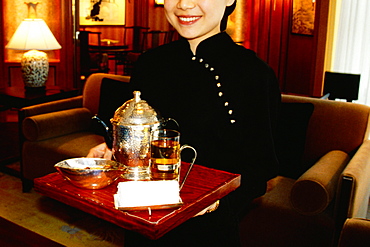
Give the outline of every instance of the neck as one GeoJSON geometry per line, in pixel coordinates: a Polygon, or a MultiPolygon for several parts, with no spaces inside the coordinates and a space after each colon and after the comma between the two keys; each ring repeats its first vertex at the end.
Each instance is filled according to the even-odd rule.
{"type": "Polygon", "coordinates": [[[192,52],[195,56],[196,53],[196,50],[198,46],[201,41],[200,41],[196,39],[188,39],[189,45],[190,43],[190,48],[192,52]]]}

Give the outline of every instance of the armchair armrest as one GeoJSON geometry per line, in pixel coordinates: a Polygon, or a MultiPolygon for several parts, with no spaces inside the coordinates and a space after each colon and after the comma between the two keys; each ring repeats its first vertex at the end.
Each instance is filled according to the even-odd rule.
{"type": "MultiPolygon", "coordinates": [[[[348,215],[345,217],[354,218],[366,218],[368,206],[370,191],[370,140],[365,140],[342,173],[341,178],[342,185],[348,185],[347,187],[349,193],[348,202],[348,215]]],[[[341,188],[342,190],[346,188],[341,188]]]]}
{"type": "Polygon", "coordinates": [[[22,121],[25,117],[42,114],[52,112],[75,108],[82,107],[82,100],[83,100],[82,96],[75,96],[75,97],[64,99],[54,101],[35,105],[22,108],[19,112],[20,121],[22,121]]]}
{"type": "Polygon", "coordinates": [[[370,220],[361,218],[348,218],[345,222],[342,229],[340,238],[338,246],[340,247],[363,246],[368,246],[370,242],[370,220]]]}
{"type": "Polygon", "coordinates": [[[325,155],[313,166],[304,173],[294,184],[292,188],[290,198],[293,208],[301,214],[310,215],[314,215],[323,212],[332,200],[336,192],[339,177],[349,160],[349,155],[343,151],[335,150],[325,155]]]}
{"type": "Polygon", "coordinates": [[[22,126],[22,130],[25,138],[30,141],[38,141],[60,136],[81,131],[85,131],[89,129],[90,124],[92,115],[90,111],[86,108],[74,108],[76,109],[71,109],[48,113],[27,117],[23,121],[22,126]]]}
{"type": "Polygon", "coordinates": [[[370,140],[365,140],[354,155],[347,166],[342,173],[340,177],[336,201],[336,205],[334,215],[336,230],[334,234],[334,241],[338,241],[340,234],[340,229],[342,229],[343,225],[347,218],[366,218],[369,199],[370,189],[370,140]]]}

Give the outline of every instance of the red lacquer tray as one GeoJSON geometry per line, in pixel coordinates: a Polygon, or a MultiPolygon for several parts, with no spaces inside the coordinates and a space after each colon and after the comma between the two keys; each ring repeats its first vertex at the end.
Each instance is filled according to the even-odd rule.
{"type": "MultiPolygon", "coordinates": [[[[120,180],[105,188],[97,190],[82,189],[74,186],[63,178],[59,173],[53,173],[34,180],[34,188],[38,193],[57,200],[103,219],[115,224],[126,229],[138,232],[151,239],[158,239],[172,229],[186,221],[205,208],[234,190],[240,186],[241,175],[234,174],[198,165],[194,165],[180,193],[184,205],[176,209],[152,210],[150,216],[149,211],[132,211],[126,212],[115,209],[113,198],[113,194],[117,193],[117,184],[120,180]]],[[[189,163],[182,163],[183,170],[187,170],[189,163]]]]}

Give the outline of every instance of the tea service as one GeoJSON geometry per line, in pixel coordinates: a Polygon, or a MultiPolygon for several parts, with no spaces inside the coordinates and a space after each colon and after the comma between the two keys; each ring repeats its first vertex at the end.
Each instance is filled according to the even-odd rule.
{"type": "MultiPolygon", "coordinates": [[[[180,145],[180,131],[165,128],[167,121],[176,121],[173,119],[163,119],[159,115],[146,101],[141,99],[141,91],[133,91],[134,97],[126,102],[116,110],[111,122],[114,129],[110,132],[106,124],[96,116],[94,118],[104,125],[107,131],[105,139],[108,147],[112,148],[113,160],[109,162],[115,162],[109,170],[99,169],[103,172],[96,172],[98,178],[103,174],[113,174],[112,170],[117,169],[118,176],[114,177],[100,185],[85,185],[84,188],[93,189],[104,188],[119,178],[123,178],[126,181],[159,181],[174,180],[180,183],[181,157],[181,152],[185,149],[190,149],[194,151],[194,156],[179,188],[181,189],[195,161],[197,154],[196,150],[192,146],[186,145],[180,145]]],[[[81,182],[75,182],[83,179],[78,177],[78,173],[74,172],[72,179],[70,175],[72,171],[81,171],[85,168],[72,166],[85,159],[92,159],[90,158],[79,158],[77,163],[72,160],[59,162],[55,167],[65,178],[75,185],[81,187],[81,182]]],[[[94,176],[89,166],[90,178],[99,181],[94,176]]],[[[80,176],[86,178],[82,171],[80,176]]],[[[95,162],[104,162],[99,160],[95,160],[95,162]]]]}

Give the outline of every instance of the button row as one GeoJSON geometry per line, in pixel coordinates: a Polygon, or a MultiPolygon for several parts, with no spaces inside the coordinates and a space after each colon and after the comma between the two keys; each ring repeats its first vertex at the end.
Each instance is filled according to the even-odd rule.
{"type": "MultiPolygon", "coordinates": [[[[217,88],[221,89],[222,86],[220,82],[219,81],[220,78],[219,75],[215,75],[214,80],[215,78],[217,88]]],[[[216,70],[207,63],[205,63],[204,66],[207,69],[209,69],[209,71],[214,72],[212,71],[216,70]]],[[[220,98],[223,97],[224,94],[221,90],[220,92],[219,90],[218,95],[220,98]]],[[[228,113],[231,117],[233,114],[233,110],[229,108],[228,113]]],[[[225,107],[227,107],[229,106],[229,102],[225,101],[224,104],[225,107]]],[[[198,59],[199,63],[203,63],[205,61],[201,58],[198,59]]],[[[230,123],[234,123],[237,121],[234,119],[230,119],[230,123]]],[[[196,56],[193,56],[192,59],[194,61],[198,60],[197,59],[196,56]]]]}

